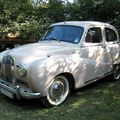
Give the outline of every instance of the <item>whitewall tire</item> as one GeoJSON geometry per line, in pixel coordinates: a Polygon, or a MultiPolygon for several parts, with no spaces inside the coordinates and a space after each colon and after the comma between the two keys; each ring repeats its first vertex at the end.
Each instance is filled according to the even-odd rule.
{"type": "Polygon", "coordinates": [[[54,106],[56,106],[62,104],[66,99],[70,91],[70,87],[69,82],[67,78],[63,76],[59,76],[55,77],[52,83],[48,89],[47,94],[47,96],[42,100],[45,106],[49,107],[54,106]]]}
{"type": "Polygon", "coordinates": [[[114,66],[113,77],[115,80],[120,80],[120,64],[118,64],[114,66]]]}

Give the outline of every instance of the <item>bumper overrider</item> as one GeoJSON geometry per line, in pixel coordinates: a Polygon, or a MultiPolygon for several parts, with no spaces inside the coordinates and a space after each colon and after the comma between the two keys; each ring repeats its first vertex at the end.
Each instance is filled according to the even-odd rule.
{"type": "Polygon", "coordinates": [[[30,89],[19,86],[12,83],[9,83],[5,81],[0,78],[0,92],[5,95],[9,97],[9,98],[13,98],[12,99],[16,96],[17,99],[25,98],[28,99],[40,98],[41,96],[41,94],[39,93],[34,92],[30,89]]]}

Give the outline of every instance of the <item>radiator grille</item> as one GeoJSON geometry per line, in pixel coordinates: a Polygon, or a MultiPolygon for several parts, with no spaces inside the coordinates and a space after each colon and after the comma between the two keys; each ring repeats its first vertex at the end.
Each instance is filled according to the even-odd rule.
{"type": "Polygon", "coordinates": [[[14,60],[10,55],[6,55],[3,59],[3,66],[2,64],[3,70],[3,75],[5,80],[9,82],[12,82],[13,76],[14,64],[14,60]]]}

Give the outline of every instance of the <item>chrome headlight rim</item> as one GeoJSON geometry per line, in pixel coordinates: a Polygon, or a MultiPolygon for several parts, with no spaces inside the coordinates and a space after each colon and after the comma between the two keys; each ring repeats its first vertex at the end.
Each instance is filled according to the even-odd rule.
{"type": "Polygon", "coordinates": [[[18,76],[23,77],[25,77],[27,73],[27,69],[25,65],[24,64],[20,64],[18,65],[17,66],[17,70],[16,71],[18,76]]]}

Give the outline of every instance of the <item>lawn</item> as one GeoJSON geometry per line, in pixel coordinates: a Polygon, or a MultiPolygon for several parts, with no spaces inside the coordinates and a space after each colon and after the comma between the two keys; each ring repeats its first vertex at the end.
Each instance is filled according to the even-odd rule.
{"type": "Polygon", "coordinates": [[[1,94],[0,95],[0,120],[120,120],[120,81],[114,82],[116,81],[111,80],[111,77],[107,77],[95,83],[89,85],[85,87],[78,90],[75,90],[70,96],[64,104],[51,108],[46,108],[40,103],[39,99],[35,100],[27,100],[23,99],[19,101],[13,100],[12,100],[1,94]]]}

